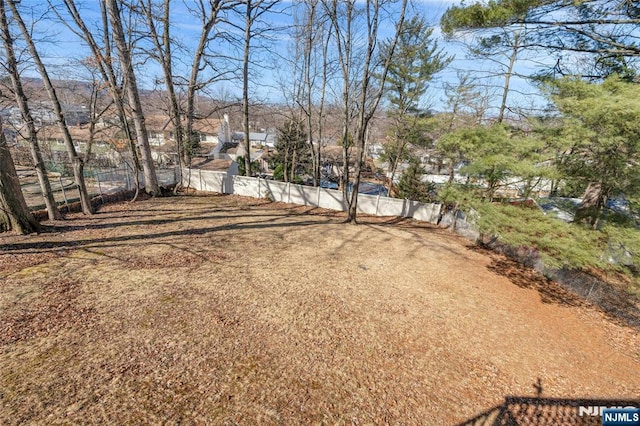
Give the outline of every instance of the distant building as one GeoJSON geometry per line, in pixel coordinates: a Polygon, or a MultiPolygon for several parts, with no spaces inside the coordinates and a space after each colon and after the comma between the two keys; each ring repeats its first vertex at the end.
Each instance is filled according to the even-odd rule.
{"type": "MultiPolygon", "coordinates": [[[[165,115],[149,115],[145,117],[148,134],[149,142],[151,146],[160,147],[167,144],[176,142],[175,133],[175,127],[170,118],[165,115]]],[[[193,123],[193,130],[197,135],[201,144],[219,144],[219,128],[222,126],[223,120],[212,118],[196,118],[193,123]]]]}
{"type": "MultiPolygon", "coordinates": [[[[274,148],[277,141],[276,134],[272,132],[249,132],[249,138],[250,144],[255,147],[266,147],[274,148]]],[[[232,139],[237,143],[244,141],[245,136],[244,132],[233,132],[232,139]]]]}
{"type": "Polygon", "coordinates": [[[384,146],[382,142],[378,141],[374,142],[372,142],[367,144],[367,152],[368,156],[374,159],[377,159],[384,151],[384,146]]]}
{"type": "MultiPolygon", "coordinates": [[[[30,110],[36,126],[39,127],[56,125],[58,121],[51,102],[42,101],[44,102],[30,102],[30,110]]],[[[86,107],[67,104],[63,104],[62,108],[67,126],[79,126],[89,123],[89,112],[86,107]]],[[[20,108],[16,106],[12,106],[2,111],[3,121],[17,128],[21,128],[24,124],[20,108]]]]}

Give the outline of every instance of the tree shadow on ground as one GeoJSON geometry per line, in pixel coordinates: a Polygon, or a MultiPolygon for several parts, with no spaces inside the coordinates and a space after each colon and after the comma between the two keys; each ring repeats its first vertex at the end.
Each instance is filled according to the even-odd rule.
{"type": "Polygon", "coordinates": [[[492,260],[487,269],[499,275],[506,277],[514,284],[520,287],[536,290],[544,303],[549,303],[573,307],[592,307],[600,310],[612,321],[622,325],[640,329],[640,310],[630,295],[594,277],[582,272],[563,269],[556,271],[552,279],[543,276],[534,270],[514,260],[479,246],[470,247],[470,249],[489,256],[492,260]]]}
{"type": "MultiPolygon", "coordinates": [[[[138,214],[128,216],[124,215],[105,218],[94,216],[88,219],[83,219],[82,223],[71,221],[65,221],[57,223],[53,225],[45,224],[41,225],[41,234],[61,232],[108,229],[120,227],[133,226],[142,226],[165,225],[182,222],[196,221],[200,222],[204,221],[225,219],[229,210],[220,209],[209,211],[210,215],[205,216],[197,214],[177,217],[173,216],[159,219],[145,219],[138,214]],[[133,218],[130,220],[120,220],[125,218],[133,218]],[[99,220],[95,222],[91,222],[93,219],[99,220]]],[[[251,214],[250,217],[255,218],[282,218],[287,216],[278,215],[258,214],[251,214]]],[[[155,214],[155,211],[146,211],[151,213],[155,214]]],[[[174,210],[171,214],[175,214],[174,210]]]]}
{"type": "Polygon", "coordinates": [[[507,396],[503,404],[494,407],[458,424],[458,426],[479,426],[520,425],[601,425],[600,407],[640,407],[640,399],[633,400],[552,398],[507,396]]]}
{"type": "Polygon", "coordinates": [[[272,228],[290,228],[314,226],[333,222],[329,220],[302,220],[277,222],[288,217],[284,216],[275,216],[261,221],[252,220],[245,222],[220,224],[216,226],[201,227],[155,232],[148,232],[148,227],[139,234],[77,240],[49,241],[22,242],[3,244],[0,252],[32,253],[54,249],[58,250],[68,248],[74,249],[101,246],[116,246],[138,241],[147,243],[153,240],[160,240],[171,237],[200,235],[230,230],[235,231],[250,231],[272,228]]]}
{"type": "Polygon", "coordinates": [[[539,274],[535,271],[521,265],[517,262],[507,258],[503,258],[493,255],[491,264],[486,268],[499,275],[506,277],[514,284],[522,288],[534,289],[538,292],[541,298],[542,302],[567,306],[578,307],[582,307],[589,306],[589,303],[579,296],[564,288],[558,283],[539,274]]]}

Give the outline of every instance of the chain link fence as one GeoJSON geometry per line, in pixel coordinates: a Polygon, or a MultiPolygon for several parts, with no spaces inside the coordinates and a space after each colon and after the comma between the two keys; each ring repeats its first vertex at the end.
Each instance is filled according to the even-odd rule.
{"type": "MultiPolygon", "coordinates": [[[[102,199],[107,196],[134,191],[137,185],[144,188],[144,178],[141,170],[137,173],[130,153],[118,153],[114,151],[92,156],[90,161],[85,165],[84,172],[85,181],[90,196],[102,199]]],[[[79,200],[79,193],[76,186],[72,166],[67,153],[49,149],[43,149],[42,153],[54,198],[61,207],[67,207],[79,200]]],[[[13,146],[12,154],[27,204],[33,210],[38,210],[44,208],[44,201],[31,155],[27,147],[23,146],[13,146]]],[[[160,186],[168,187],[177,183],[180,177],[180,171],[178,166],[166,165],[156,165],[156,173],[160,186]]]]}

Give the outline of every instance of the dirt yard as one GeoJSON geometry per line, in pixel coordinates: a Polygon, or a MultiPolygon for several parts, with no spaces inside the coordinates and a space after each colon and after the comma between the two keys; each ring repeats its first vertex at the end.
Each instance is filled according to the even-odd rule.
{"type": "Polygon", "coordinates": [[[618,324],[557,286],[497,255],[473,248],[467,241],[427,225],[389,219],[365,219],[357,226],[340,223],[343,215],[231,196],[181,196],[105,206],[93,217],[69,216],[70,220],[50,225],[40,236],[0,236],[0,424],[159,424],[418,424],[441,425],[462,422],[501,403],[506,396],[541,396],[552,398],[637,398],[640,393],[640,332],[618,324]]]}

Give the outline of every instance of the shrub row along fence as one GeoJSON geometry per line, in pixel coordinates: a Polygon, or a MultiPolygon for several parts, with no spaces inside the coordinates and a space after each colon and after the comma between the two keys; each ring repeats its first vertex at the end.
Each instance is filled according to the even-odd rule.
{"type": "MultiPolygon", "coordinates": [[[[204,171],[197,169],[182,169],[182,185],[197,190],[239,195],[257,198],[267,198],[274,201],[323,208],[340,211],[347,211],[348,202],[344,198],[342,191],[301,185],[258,178],[230,175],[225,172],[204,171]]],[[[358,212],[378,216],[388,216],[405,217],[436,224],[439,218],[442,204],[428,203],[422,203],[410,200],[360,194],[358,194],[358,212]]]]}

